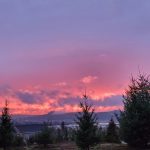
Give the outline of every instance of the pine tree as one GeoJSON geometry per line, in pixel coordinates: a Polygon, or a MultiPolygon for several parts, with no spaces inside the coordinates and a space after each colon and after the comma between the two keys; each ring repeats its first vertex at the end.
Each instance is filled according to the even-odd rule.
{"type": "Polygon", "coordinates": [[[112,117],[107,128],[106,135],[106,141],[112,143],[119,143],[120,142],[118,133],[117,129],[118,130],[116,125],[112,117]]]}
{"type": "Polygon", "coordinates": [[[67,140],[66,141],[68,140],[68,130],[66,126],[65,127],[65,122],[63,120],[61,123],[61,128],[63,140],[67,140]]]}
{"type": "Polygon", "coordinates": [[[124,100],[124,111],[122,111],[120,117],[119,116],[120,129],[123,140],[133,147],[146,147],[150,139],[150,84],[149,79],[147,76],[143,75],[140,74],[137,79],[132,78],[131,83],[126,91],[126,94],[123,96],[124,100]]]}
{"type": "Polygon", "coordinates": [[[8,103],[6,100],[5,106],[2,111],[2,113],[0,125],[0,141],[1,145],[3,148],[5,150],[7,149],[7,147],[11,146],[13,139],[13,126],[10,114],[9,113],[8,103]]]}
{"type": "Polygon", "coordinates": [[[47,147],[49,143],[50,145],[52,142],[52,134],[53,130],[52,127],[49,127],[49,123],[44,122],[44,126],[42,130],[38,133],[35,135],[35,142],[36,140],[37,144],[42,145],[45,147],[47,147]]]}
{"type": "Polygon", "coordinates": [[[97,121],[96,116],[94,112],[94,109],[92,109],[92,106],[88,104],[88,100],[87,100],[88,98],[85,93],[84,98],[82,102],[80,102],[80,106],[82,110],[82,112],[79,112],[76,117],[76,122],[78,126],[76,133],[76,143],[79,148],[83,150],[89,150],[91,146],[92,146],[98,143],[100,139],[99,138],[99,137],[97,133],[97,121]]]}

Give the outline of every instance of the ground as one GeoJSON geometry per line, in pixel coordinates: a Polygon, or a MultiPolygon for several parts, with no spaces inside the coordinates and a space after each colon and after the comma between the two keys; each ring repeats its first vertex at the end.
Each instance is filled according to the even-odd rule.
{"type": "MultiPolygon", "coordinates": [[[[50,147],[46,148],[43,148],[35,145],[28,148],[13,148],[9,150],[78,150],[75,144],[73,143],[60,143],[58,144],[53,144],[48,146],[50,147]]],[[[127,145],[117,144],[103,144],[96,146],[97,147],[90,149],[93,150],[138,150],[136,149],[132,149],[128,148],[128,146],[127,145]]],[[[143,149],[138,149],[141,150],[143,149]]],[[[0,150],[2,150],[1,148],[0,150]]]]}

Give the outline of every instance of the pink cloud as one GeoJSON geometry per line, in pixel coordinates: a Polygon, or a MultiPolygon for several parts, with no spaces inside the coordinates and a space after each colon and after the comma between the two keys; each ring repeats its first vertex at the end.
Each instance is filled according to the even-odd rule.
{"type": "Polygon", "coordinates": [[[82,82],[86,84],[93,82],[97,79],[99,78],[96,76],[92,76],[88,75],[90,76],[86,76],[81,79],[81,83],[82,82]]]}
{"type": "MultiPolygon", "coordinates": [[[[11,112],[11,113],[16,114],[42,114],[47,113],[51,111],[66,112],[72,112],[78,111],[80,110],[79,103],[82,99],[82,91],[80,91],[80,88],[72,86],[67,83],[65,86],[56,85],[56,84],[46,88],[42,88],[41,86],[25,89],[14,89],[9,86],[1,86],[0,91],[0,108],[4,107],[4,102],[6,98],[8,99],[11,112]]],[[[92,92],[94,93],[93,94],[89,92],[89,102],[93,104],[95,108],[96,111],[100,111],[119,109],[122,105],[121,100],[123,99],[119,96],[110,94],[105,95],[105,93],[103,93],[104,95],[98,94],[100,93],[98,89],[94,91],[97,93],[92,92]]]]}

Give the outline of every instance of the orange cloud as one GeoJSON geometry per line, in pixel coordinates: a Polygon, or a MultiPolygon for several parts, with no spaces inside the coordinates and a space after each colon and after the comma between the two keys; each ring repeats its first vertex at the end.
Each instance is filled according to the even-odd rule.
{"type": "MultiPolygon", "coordinates": [[[[44,87],[40,85],[34,86],[29,86],[25,88],[14,89],[9,86],[1,86],[0,89],[0,108],[4,107],[4,102],[6,98],[8,99],[9,103],[10,110],[12,114],[43,114],[47,113],[51,111],[64,112],[75,112],[80,110],[78,103],[82,100],[82,95],[84,91],[83,84],[82,85],[80,81],[76,82],[78,83],[72,84],[65,82],[59,82],[55,84],[52,84],[48,87],[44,87]]],[[[121,99],[119,95],[119,92],[109,91],[104,92],[103,89],[99,88],[93,84],[87,90],[87,92],[89,96],[89,100],[94,106],[96,111],[107,111],[111,110],[120,109],[122,106],[121,99]]],[[[95,76],[87,76],[83,78],[84,83],[88,83],[92,82],[98,78],[95,76]]]]}

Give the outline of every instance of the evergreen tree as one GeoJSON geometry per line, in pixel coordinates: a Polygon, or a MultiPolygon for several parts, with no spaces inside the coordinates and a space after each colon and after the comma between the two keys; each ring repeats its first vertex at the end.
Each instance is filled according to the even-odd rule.
{"type": "Polygon", "coordinates": [[[137,79],[132,78],[131,83],[126,91],[126,94],[123,96],[124,100],[124,111],[122,111],[120,117],[119,116],[120,129],[123,140],[133,147],[146,147],[150,139],[150,84],[149,79],[147,76],[143,75],[140,74],[137,79]]]}
{"type": "Polygon", "coordinates": [[[25,142],[22,136],[20,135],[15,135],[13,141],[12,145],[15,147],[20,147],[25,145],[25,142]]]}
{"type": "Polygon", "coordinates": [[[49,143],[50,145],[52,142],[52,128],[48,126],[49,124],[48,123],[44,123],[44,126],[42,130],[40,131],[42,132],[37,133],[35,136],[35,142],[37,142],[37,144],[42,145],[45,147],[47,147],[49,143]]]}
{"type": "Polygon", "coordinates": [[[65,122],[63,120],[61,123],[61,129],[63,140],[66,140],[67,142],[68,138],[68,130],[66,126],[65,127],[65,122]]]}
{"type": "Polygon", "coordinates": [[[98,143],[99,141],[99,137],[97,133],[97,121],[96,116],[94,112],[94,109],[92,109],[92,106],[88,104],[88,100],[87,100],[88,98],[85,93],[84,98],[82,102],[80,102],[80,106],[82,110],[82,112],[79,112],[76,117],[76,122],[78,126],[76,133],[76,143],[79,148],[83,150],[89,150],[91,146],[92,146],[98,143]]]}
{"type": "Polygon", "coordinates": [[[8,146],[9,147],[12,143],[13,139],[13,127],[11,117],[9,113],[8,103],[6,100],[5,106],[2,111],[2,113],[0,125],[0,140],[1,146],[2,146],[4,150],[6,150],[8,146]]]}
{"type": "Polygon", "coordinates": [[[106,141],[112,143],[119,143],[120,142],[119,138],[118,131],[117,127],[113,119],[112,117],[107,128],[106,133],[106,141]]]}
{"type": "Polygon", "coordinates": [[[63,140],[63,138],[62,133],[60,128],[59,127],[56,131],[55,139],[57,139],[54,141],[58,142],[62,142],[63,140]]]}

